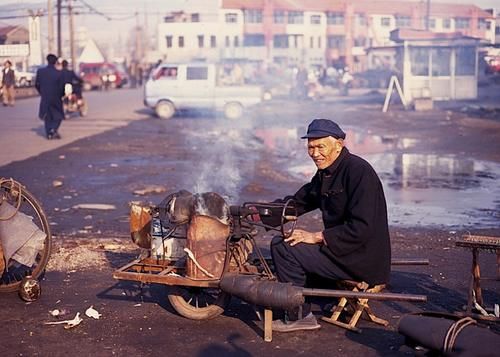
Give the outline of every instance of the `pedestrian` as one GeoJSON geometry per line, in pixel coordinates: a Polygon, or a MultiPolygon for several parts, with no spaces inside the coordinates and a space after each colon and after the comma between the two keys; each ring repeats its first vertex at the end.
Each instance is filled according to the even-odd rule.
{"type": "MultiPolygon", "coordinates": [[[[388,226],[386,202],[381,182],[371,165],[363,159],[350,153],[344,145],[345,134],[335,122],[325,119],[315,119],[310,123],[306,135],[301,138],[308,140],[308,153],[318,169],[312,180],[301,188],[292,196],[286,197],[283,201],[292,198],[295,202],[299,215],[318,209],[322,212],[324,230],[315,232],[298,229],[288,238],[274,237],[271,244],[271,252],[278,280],[304,288],[311,278],[322,278],[323,282],[318,288],[328,288],[324,281],[353,280],[373,285],[384,284],[388,282],[390,270],[391,252],[388,226]]],[[[320,327],[311,311],[310,302],[305,304],[295,311],[287,311],[285,321],[279,320],[273,321],[273,331],[286,332],[300,330],[314,330],[320,327]]],[[[281,222],[266,222],[267,217],[261,217],[263,222],[277,225],[281,222]]]]}
{"type": "Polygon", "coordinates": [[[297,94],[299,99],[305,99],[307,98],[308,90],[308,72],[304,65],[302,64],[301,64],[297,71],[295,81],[296,81],[295,85],[296,91],[297,94]]]}
{"type": "Polygon", "coordinates": [[[61,122],[64,118],[63,104],[62,99],[64,95],[64,87],[63,72],[57,69],[56,68],[57,57],[53,54],[49,54],[46,58],[48,63],[48,66],[38,69],[36,76],[35,88],[36,88],[41,97],[39,109],[39,118],[45,122],[45,130],[47,139],[62,139],[58,131],[61,122]]]}
{"type": "Polygon", "coordinates": [[[3,93],[3,106],[14,106],[15,102],[15,73],[10,60],[5,60],[4,67],[2,71],[2,81],[1,86],[3,93]]]}
{"type": "Polygon", "coordinates": [[[348,67],[344,67],[341,79],[341,95],[347,96],[349,93],[349,88],[350,88],[353,77],[350,72],[348,67]]]}

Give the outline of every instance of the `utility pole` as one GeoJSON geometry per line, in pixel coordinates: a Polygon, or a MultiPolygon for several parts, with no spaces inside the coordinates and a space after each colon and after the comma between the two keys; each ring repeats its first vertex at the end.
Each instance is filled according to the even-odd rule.
{"type": "Polygon", "coordinates": [[[74,34],[74,25],[72,7],[72,0],[68,0],[68,5],[69,25],[70,45],[71,61],[73,69],[74,71],[76,68],[76,55],[75,51],[74,34]]]}
{"type": "Polygon", "coordinates": [[[62,52],[62,45],[61,20],[61,14],[62,0],[57,0],[57,56],[61,58],[62,52]]]}
{"type": "Polygon", "coordinates": [[[48,25],[47,23],[48,29],[48,53],[53,53],[54,49],[54,32],[53,15],[52,0],[47,0],[47,6],[48,14],[47,12],[48,18],[48,25]]]}
{"type": "Polygon", "coordinates": [[[427,0],[426,7],[426,13],[425,28],[428,32],[430,28],[430,0],[427,0]]]}
{"type": "Polygon", "coordinates": [[[142,60],[142,46],[141,31],[139,23],[139,13],[140,12],[136,11],[136,44],[135,55],[137,63],[142,60]]]}

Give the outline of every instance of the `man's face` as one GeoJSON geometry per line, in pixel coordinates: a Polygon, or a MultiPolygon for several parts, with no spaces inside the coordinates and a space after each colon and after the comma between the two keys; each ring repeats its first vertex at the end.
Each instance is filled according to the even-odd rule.
{"type": "Polygon", "coordinates": [[[342,140],[336,139],[330,136],[329,137],[317,138],[312,138],[308,139],[308,153],[316,165],[319,170],[324,169],[330,166],[336,159],[339,155],[342,148],[343,144],[342,140]]]}

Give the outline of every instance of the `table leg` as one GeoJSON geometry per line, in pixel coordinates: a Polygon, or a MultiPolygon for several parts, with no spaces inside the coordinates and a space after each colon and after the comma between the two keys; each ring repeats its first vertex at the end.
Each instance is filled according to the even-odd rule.
{"type": "Polygon", "coordinates": [[[472,269],[473,281],[473,289],[475,293],[476,297],[476,300],[479,305],[483,305],[482,290],[481,292],[480,281],[480,268],[478,258],[479,253],[478,249],[474,248],[472,252],[473,256],[473,265],[472,269]]]}

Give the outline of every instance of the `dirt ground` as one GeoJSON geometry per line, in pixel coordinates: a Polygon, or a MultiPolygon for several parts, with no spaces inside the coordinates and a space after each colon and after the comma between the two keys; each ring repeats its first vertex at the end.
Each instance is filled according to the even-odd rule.
{"type": "MultiPolygon", "coordinates": [[[[500,164],[500,118],[496,115],[483,115],[466,103],[439,107],[427,112],[405,111],[395,103],[386,115],[380,113],[380,93],[358,98],[347,98],[340,101],[302,102],[276,101],[261,106],[251,113],[249,121],[230,123],[217,116],[189,115],[164,121],[148,118],[65,146],[30,159],[0,167],[1,176],[14,177],[21,181],[43,202],[54,234],[54,247],[42,285],[42,299],[32,304],[23,303],[15,294],[2,294],[0,316],[4,328],[0,330],[0,352],[1,356],[38,355],[60,356],[69,354],[106,356],[117,355],[241,356],[262,355],[414,355],[415,351],[404,345],[404,339],[397,331],[397,321],[403,314],[419,311],[461,311],[466,303],[471,259],[470,251],[455,246],[455,241],[466,233],[500,236],[500,196],[494,197],[495,206],[486,211],[474,210],[476,215],[486,215],[488,224],[448,225],[391,224],[393,258],[428,258],[431,264],[425,266],[394,266],[388,291],[427,295],[428,303],[372,302],[374,310],[391,324],[386,328],[362,321],[363,334],[354,334],[323,322],[321,331],[286,335],[275,333],[273,343],[264,343],[260,324],[251,306],[234,298],[222,316],[206,321],[193,321],[180,317],[167,302],[168,288],[156,285],[147,286],[113,280],[112,272],[137,256],[139,252],[128,237],[128,203],[134,200],[156,204],[168,193],[182,189],[221,192],[231,204],[260,200],[267,201],[294,192],[306,180],[287,169],[291,162],[301,164],[307,160],[296,134],[302,134],[312,117],[331,117],[356,137],[378,137],[377,141],[358,140],[350,142],[361,155],[382,152],[398,153],[409,149],[394,142],[412,142],[410,149],[415,154],[450,155],[500,164]],[[101,313],[103,318],[96,320],[85,317],[81,325],[69,330],[43,323],[56,320],[48,312],[57,308],[67,312],[64,318],[72,318],[78,312],[82,313],[91,305],[101,313]],[[77,205],[85,203],[114,205],[110,210],[83,209],[77,205]]],[[[497,282],[484,283],[483,295],[490,307],[500,300],[500,287],[497,282]]],[[[482,274],[492,276],[496,275],[494,254],[481,252],[482,274]]],[[[318,214],[314,213],[299,219],[299,226],[309,229],[319,229],[318,214]]],[[[268,235],[263,235],[258,241],[267,253],[268,235]]],[[[321,316],[321,308],[327,301],[317,300],[314,312],[321,316]]],[[[495,173],[489,180],[499,180],[495,173]]]]}

